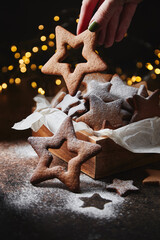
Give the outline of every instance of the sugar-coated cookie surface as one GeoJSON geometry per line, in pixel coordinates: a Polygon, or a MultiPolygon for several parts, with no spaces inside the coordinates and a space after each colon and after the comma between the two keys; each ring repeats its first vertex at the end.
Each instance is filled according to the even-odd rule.
{"type": "Polygon", "coordinates": [[[89,73],[106,70],[107,66],[106,64],[95,51],[96,43],[96,34],[95,32],[91,32],[88,30],[86,30],[77,36],[69,32],[61,26],[57,26],[55,30],[56,36],[56,40],[57,50],[56,52],[48,61],[42,68],[42,72],[46,74],[57,75],[62,75],[64,79],[70,95],[75,95],[79,87],[81,81],[83,80],[84,74],[89,73]],[[76,67],[72,73],[72,71],[69,63],[62,63],[62,61],[66,58],[67,54],[67,44],[71,46],[73,48],[80,48],[78,47],[83,46],[82,52],[82,56],[88,61],[84,63],[78,63],[76,67]]]}

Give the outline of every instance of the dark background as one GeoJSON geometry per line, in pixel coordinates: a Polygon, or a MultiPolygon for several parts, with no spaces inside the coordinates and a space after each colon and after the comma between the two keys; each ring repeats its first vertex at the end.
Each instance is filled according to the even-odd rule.
{"type": "MultiPolygon", "coordinates": [[[[17,42],[33,38],[36,34],[38,24],[46,24],[52,20],[53,16],[63,9],[75,8],[80,9],[81,4],[81,0],[71,1],[64,1],[60,0],[56,1],[52,0],[38,1],[37,0],[31,1],[23,1],[18,0],[14,1],[1,1],[0,14],[0,29],[1,33],[0,44],[0,49],[4,51],[4,46],[10,45],[17,42]]],[[[149,0],[144,0],[138,7],[129,30],[130,33],[154,45],[155,46],[159,45],[160,29],[159,25],[159,21],[160,1],[156,0],[151,1],[149,0]]]]}

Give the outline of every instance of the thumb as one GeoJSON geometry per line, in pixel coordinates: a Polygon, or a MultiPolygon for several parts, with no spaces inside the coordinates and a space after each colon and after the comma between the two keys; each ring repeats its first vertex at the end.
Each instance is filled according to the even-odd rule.
{"type": "Polygon", "coordinates": [[[93,16],[88,27],[89,30],[94,32],[95,31],[100,28],[102,28],[103,25],[107,25],[107,24],[113,15],[114,12],[118,5],[117,1],[111,0],[104,0],[106,1],[101,1],[103,2],[97,10],[93,16]]]}

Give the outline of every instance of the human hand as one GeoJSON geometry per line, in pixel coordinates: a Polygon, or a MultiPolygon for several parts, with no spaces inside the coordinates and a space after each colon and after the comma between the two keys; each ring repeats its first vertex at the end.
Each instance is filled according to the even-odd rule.
{"type": "Polygon", "coordinates": [[[113,45],[114,41],[118,42],[122,40],[129,27],[137,6],[142,0],[83,0],[82,3],[80,14],[80,16],[77,28],[77,34],[79,34],[88,28],[91,32],[97,31],[98,33],[98,44],[100,45],[104,45],[105,47],[109,47],[113,45]]]}

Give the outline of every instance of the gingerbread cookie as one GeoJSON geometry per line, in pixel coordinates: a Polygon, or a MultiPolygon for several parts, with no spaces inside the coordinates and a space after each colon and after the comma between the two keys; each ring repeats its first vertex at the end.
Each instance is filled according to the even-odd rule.
{"type": "Polygon", "coordinates": [[[90,101],[90,109],[89,111],[78,118],[75,120],[78,122],[82,121],[89,125],[93,130],[98,130],[103,129],[107,127],[110,128],[117,128],[124,125],[123,118],[124,117],[120,114],[123,114],[123,112],[121,113],[122,100],[117,100],[109,103],[105,103],[103,100],[98,97],[94,95],[91,95],[89,99],[90,101]]]}
{"type": "Polygon", "coordinates": [[[111,94],[119,98],[124,99],[130,98],[137,94],[138,95],[140,95],[146,97],[148,96],[147,90],[145,86],[143,85],[142,85],[138,88],[126,85],[120,77],[117,74],[113,74],[115,75],[113,76],[110,82],[112,85],[110,91],[111,94]]]}
{"type": "Polygon", "coordinates": [[[160,111],[159,100],[160,90],[158,89],[159,90],[155,90],[149,97],[145,98],[141,96],[137,95],[136,95],[131,98],[127,99],[128,103],[133,107],[134,111],[134,113],[130,121],[130,122],[134,122],[139,121],[144,119],[153,117],[157,116],[160,117],[160,111]]]}
{"type": "Polygon", "coordinates": [[[86,111],[87,113],[86,101],[83,99],[81,99],[79,104],[70,108],[68,112],[68,116],[70,116],[75,119],[79,116],[85,113],[86,111]]]}
{"type": "Polygon", "coordinates": [[[159,184],[160,186],[160,170],[152,169],[146,169],[146,172],[150,175],[142,181],[144,182],[142,183],[147,184],[159,184]]]}
{"type": "Polygon", "coordinates": [[[95,32],[91,32],[87,30],[80,34],[76,36],[66,30],[62,27],[61,26],[57,26],[55,30],[56,34],[56,38],[57,50],[56,52],[42,68],[42,72],[47,74],[62,75],[66,83],[67,88],[70,94],[71,95],[75,95],[78,89],[83,78],[84,74],[93,72],[102,71],[106,70],[107,66],[97,53],[95,52],[96,42],[96,34],[95,32]],[[67,54],[67,44],[71,46],[73,48],[78,48],[82,46],[83,46],[82,52],[82,56],[88,61],[84,63],[78,63],[76,67],[72,73],[72,71],[69,63],[62,63],[62,61],[66,58],[67,54]]]}
{"type": "Polygon", "coordinates": [[[66,94],[63,99],[56,107],[57,108],[61,110],[62,111],[67,114],[70,108],[79,104],[80,102],[81,95],[81,91],[78,91],[75,96],[71,96],[70,94],[66,94]]]}
{"type": "Polygon", "coordinates": [[[109,190],[114,190],[121,196],[123,196],[127,194],[127,192],[131,191],[135,191],[139,190],[138,188],[133,185],[133,180],[127,180],[113,179],[113,183],[106,186],[106,189],[109,190]]]}
{"type": "Polygon", "coordinates": [[[109,93],[111,87],[111,83],[109,82],[103,83],[105,82],[99,82],[95,80],[90,81],[87,85],[87,90],[85,94],[82,96],[87,99],[88,98],[92,95],[94,95],[102,99],[103,101],[108,102],[113,101],[115,100],[114,96],[113,96],[110,94],[109,93]]]}
{"type": "Polygon", "coordinates": [[[50,137],[29,137],[28,140],[31,145],[38,155],[40,159],[38,164],[30,180],[32,184],[37,184],[46,180],[57,178],[67,186],[70,190],[75,192],[79,191],[80,182],[79,178],[80,174],[81,166],[85,161],[99,153],[101,150],[101,145],[91,143],[77,139],[75,133],[72,121],[70,117],[67,117],[62,124],[59,129],[54,136],[50,137]],[[65,140],[67,142],[67,146],[68,150],[77,154],[78,155],[69,160],[67,172],[62,166],[56,166],[50,167],[51,163],[53,159],[53,155],[49,151],[49,149],[56,149],[61,147],[65,140]]]}

